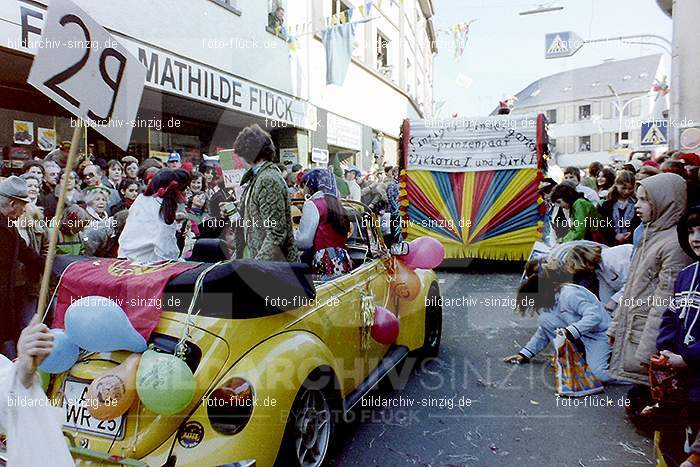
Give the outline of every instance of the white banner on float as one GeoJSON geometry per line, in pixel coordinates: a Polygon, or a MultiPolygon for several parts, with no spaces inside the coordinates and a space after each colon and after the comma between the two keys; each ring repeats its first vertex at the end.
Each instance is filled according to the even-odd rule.
{"type": "Polygon", "coordinates": [[[535,116],[519,117],[496,116],[483,118],[464,118],[441,120],[418,120],[410,122],[410,134],[407,158],[407,169],[447,172],[461,172],[537,168],[538,160],[536,147],[537,139],[537,120],[535,116]]]}

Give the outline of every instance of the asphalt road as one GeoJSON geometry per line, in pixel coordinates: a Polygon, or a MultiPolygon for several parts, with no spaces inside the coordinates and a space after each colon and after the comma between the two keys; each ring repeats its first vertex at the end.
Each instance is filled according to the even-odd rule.
{"type": "Polygon", "coordinates": [[[356,421],[340,428],[331,461],[331,465],[388,466],[420,465],[441,466],[610,466],[655,465],[652,442],[638,435],[627,421],[622,406],[627,388],[623,386],[608,388],[605,393],[578,400],[579,407],[567,406],[553,394],[554,373],[549,360],[554,348],[549,347],[530,364],[517,366],[501,363],[504,356],[516,353],[536,329],[536,318],[523,318],[513,312],[508,301],[514,300],[519,274],[498,269],[480,273],[475,266],[463,272],[440,272],[441,288],[444,300],[442,346],[438,358],[419,366],[410,376],[403,389],[381,388],[373,392],[354,413],[356,421]]]}

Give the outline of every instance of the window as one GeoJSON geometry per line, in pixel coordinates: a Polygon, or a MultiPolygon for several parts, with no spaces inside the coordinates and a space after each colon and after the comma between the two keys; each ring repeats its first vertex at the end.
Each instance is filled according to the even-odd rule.
{"type": "Polygon", "coordinates": [[[591,137],[589,136],[582,136],[578,138],[578,152],[590,152],[591,150],[591,137]]]}
{"type": "Polygon", "coordinates": [[[377,52],[377,68],[379,72],[383,74],[388,78],[392,78],[392,68],[389,64],[389,50],[390,42],[387,37],[379,31],[377,33],[377,52]]]}
{"type": "Polygon", "coordinates": [[[331,0],[332,6],[332,15],[335,15],[348,11],[350,8],[346,3],[341,0],[331,0]]]}
{"type": "Polygon", "coordinates": [[[285,2],[282,0],[268,0],[268,20],[267,31],[285,40],[289,39],[286,26],[286,13],[285,2]]]}
{"type": "Polygon", "coordinates": [[[558,153],[557,149],[558,145],[557,139],[553,138],[550,138],[549,141],[549,150],[550,154],[558,154],[558,153]]]}
{"type": "Polygon", "coordinates": [[[557,113],[556,109],[545,110],[547,111],[545,113],[548,123],[556,123],[557,121],[557,113]]]}
{"type": "Polygon", "coordinates": [[[578,119],[581,120],[586,120],[590,119],[591,115],[591,105],[580,105],[578,109],[578,119]]]}
{"type": "Polygon", "coordinates": [[[212,1],[235,13],[239,15],[241,14],[240,10],[238,8],[238,0],[210,0],[212,1]]]}
{"type": "Polygon", "coordinates": [[[622,141],[620,144],[619,137],[619,133],[617,132],[614,133],[614,140],[616,148],[621,149],[630,147],[629,146],[629,132],[626,132],[626,131],[621,133],[622,139],[621,137],[622,141]]]}
{"type": "Polygon", "coordinates": [[[412,85],[413,77],[413,73],[411,61],[408,58],[406,61],[406,91],[409,95],[413,95],[412,90],[413,92],[412,85]]]}

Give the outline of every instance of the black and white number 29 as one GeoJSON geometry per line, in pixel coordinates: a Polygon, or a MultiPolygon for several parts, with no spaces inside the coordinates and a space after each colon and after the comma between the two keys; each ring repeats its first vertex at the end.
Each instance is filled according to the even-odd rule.
{"type": "MultiPolygon", "coordinates": [[[[99,123],[107,123],[112,116],[121,82],[125,71],[127,59],[122,53],[110,47],[104,49],[100,55],[99,62],[99,68],[102,79],[113,92],[112,98],[109,110],[107,115],[103,117],[96,115],[92,110],[88,110],[87,116],[92,120],[99,123]],[[109,76],[107,69],[107,60],[111,57],[119,61],[119,66],[116,79],[109,76]]],[[[59,24],[64,27],[70,24],[76,24],[81,28],[85,37],[86,48],[85,53],[79,61],[45,81],[45,85],[66,100],[75,107],[80,108],[81,104],[78,100],[58,86],[72,77],[80,71],[87,64],[91,50],[91,44],[92,44],[90,32],[84,22],[78,16],[71,14],[67,14],[60,19],[59,24]]]]}

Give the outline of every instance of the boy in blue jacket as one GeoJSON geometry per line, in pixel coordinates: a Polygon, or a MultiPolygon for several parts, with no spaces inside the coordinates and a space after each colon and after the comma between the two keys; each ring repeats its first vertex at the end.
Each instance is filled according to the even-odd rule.
{"type": "Polygon", "coordinates": [[[687,392],[687,402],[684,408],[662,407],[664,412],[673,411],[676,415],[669,418],[675,421],[660,428],[659,449],[668,466],[678,466],[690,454],[685,447],[692,442],[700,427],[700,326],[698,322],[700,314],[700,237],[700,206],[695,206],[688,211],[679,222],[677,227],[679,243],[685,252],[696,261],[681,271],[676,279],[673,298],[663,315],[656,344],[660,354],[668,359],[667,365],[677,371],[679,378],[687,392]],[[687,438],[686,428],[690,427],[693,437],[687,438]]]}

